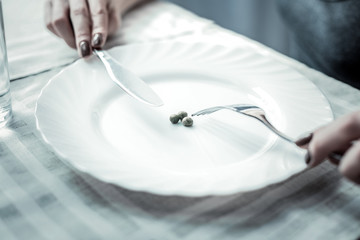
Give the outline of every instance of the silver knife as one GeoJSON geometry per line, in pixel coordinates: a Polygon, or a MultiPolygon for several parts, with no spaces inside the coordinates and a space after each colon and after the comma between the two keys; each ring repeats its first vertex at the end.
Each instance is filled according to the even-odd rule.
{"type": "Polygon", "coordinates": [[[163,103],[159,96],[152,90],[148,84],[147,84],[140,78],[134,73],[124,67],[113,58],[112,58],[110,54],[103,50],[98,50],[94,49],[93,52],[103,63],[111,79],[127,93],[131,96],[140,101],[144,103],[148,104],[152,106],[159,106],[163,105],[163,103]]]}

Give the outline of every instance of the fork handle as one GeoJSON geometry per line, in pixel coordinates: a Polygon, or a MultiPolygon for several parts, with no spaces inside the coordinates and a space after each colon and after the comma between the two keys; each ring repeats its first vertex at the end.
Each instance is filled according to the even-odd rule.
{"type": "MultiPolygon", "coordinates": [[[[245,110],[242,112],[251,117],[253,117],[257,119],[263,123],[271,130],[280,137],[285,140],[291,143],[294,143],[294,140],[290,139],[289,137],[285,135],[281,132],[276,129],[267,119],[265,115],[260,113],[256,113],[255,111],[248,115],[245,110]]],[[[338,153],[332,152],[334,153],[330,153],[329,156],[336,164],[338,164],[340,163],[343,156],[343,155],[338,153]]]]}
{"type": "MultiPolygon", "coordinates": [[[[266,116],[262,115],[258,116],[261,118],[264,124],[280,137],[287,141],[291,143],[294,143],[294,141],[272,126],[272,125],[266,118],[266,116]]],[[[344,155],[337,153],[333,152],[329,154],[329,157],[337,164],[339,164],[340,163],[343,156],[344,155]]]]}
{"type": "Polygon", "coordinates": [[[260,121],[267,127],[276,134],[283,139],[291,143],[294,143],[294,140],[289,138],[289,137],[284,134],[275,128],[267,119],[265,115],[256,111],[251,111],[251,109],[249,110],[243,111],[243,113],[260,121]]]}

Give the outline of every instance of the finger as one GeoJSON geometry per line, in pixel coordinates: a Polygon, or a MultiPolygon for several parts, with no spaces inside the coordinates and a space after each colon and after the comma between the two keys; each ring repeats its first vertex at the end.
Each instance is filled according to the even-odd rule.
{"type": "Polygon", "coordinates": [[[308,145],[312,138],[313,137],[313,133],[309,133],[311,134],[307,134],[307,135],[302,137],[295,141],[295,144],[300,147],[306,149],[307,149],[308,145]]]}
{"type": "Polygon", "coordinates": [[[360,137],[360,112],[355,112],[351,114],[343,117],[326,126],[321,128],[314,132],[312,140],[309,144],[308,149],[310,156],[309,166],[313,167],[321,163],[331,152],[335,152],[342,149],[346,149],[352,141],[360,137]]]}
{"type": "Polygon", "coordinates": [[[88,0],[89,8],[91,16],[92,24],[92,46],[95,48],[101,48],[105,42],[107,37],[108,31],[108,13],[107,9],[106,2],[105,0],[88,0]]]}
{"type": "Polygon", "coordinates": [[[72,48],[76,48],[75,41],[75,39],[73,29],[70,20],[70,11],[69,2],[66,0],[53,0],[52,3],[52,24],[53,28],[58,36],[64,39],[67,44],[72,48]]]}
{"type": "Polygon", "coordinates": [[[49,0],[45,2],[44,9],[45,13],[44,15],[44,19],[47,29],[59,37],[60,37],[57,33],[53,27],[52,22],[52,4],[51,0],[49,0]]]}
{"type": "MultiPolygon", "coordinates": [[[[329,161],[335,165],[339,165],[339,160],[352,145],[353,144],[347,144],[349,145],[342,147],[344,148],[340,148],[335,152],[330,153],[328,156],[329,161]]],[[[295,144],[299,147],[304,149],[308,149],[309,142],[312,140],[313,134],[314,133],[309,133],[311,134],[307,134],[295,141],[295,144]]],[[[310,161],[310,159],[307,159],[309,156],[309,154],[307,154],[306,157],[306,161],[310,161]]]]}
{"type": "Polygon", "coordinates": [[[342,158],[349,149],[353,146],[353,142],[352,142],[350,143],[349,143],[340,148],[338,148],[338,150],[329,154],[328,158],[330,162],[336,165],[339,165],[342,159],[342,158]]]}
{"type": "Polygon", "coordinates": [[[343,157],[341,162],[339,166],[339,170],[341,173],[343,175],[350,180],[356,183],[360,184],[360,145],[359,143],[355,143],[346,153],[343,157]]]}
{"type": "Polygon", "coordinates": [[[87,4],[87,0],[69,0],[70,8],[70,16],[75,36],[75,40],[79,55],[79,56],[84,57],[89,56],[91,52],[90,40],[91,38],[91,22],[90,15],[87,4]]]}

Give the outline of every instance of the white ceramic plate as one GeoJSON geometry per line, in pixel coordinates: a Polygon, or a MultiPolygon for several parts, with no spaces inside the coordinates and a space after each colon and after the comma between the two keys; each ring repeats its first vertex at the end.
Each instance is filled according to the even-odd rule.
{"type": "Polygon", "coordinates": [[[265,109],[271,122],[280,130],[294,138],[332,120],[333,116],[327,100],[311,82],[294,70],[278,62],[251,49],[236,47],[227,47],[204,43],[188,44],[175,42],[123,46],[112,49],[110,53],[120,62],[140,76],[157,92],[164,102],[164,106],[156,108],[145,105],[128,96],[110,80],[98,59],[80,60],[68,67],[49,81],[42,91],[37,103],[36,112],[37,126],[46,142],[71,165],[104,181],[116,184],[131,189],[166,195],[174,195],[196,196],[226,194],[257,189],[283,180],[305,169],[304,151],[278,138],[258,121],[226,110],[209,115],[195,118],[193,127],[187,128],[180,124],[174,125],[170,123],[169,116],[182,110],[192,113],[201,109],[217,105],[245,103],[255,104],[265,109]]]}

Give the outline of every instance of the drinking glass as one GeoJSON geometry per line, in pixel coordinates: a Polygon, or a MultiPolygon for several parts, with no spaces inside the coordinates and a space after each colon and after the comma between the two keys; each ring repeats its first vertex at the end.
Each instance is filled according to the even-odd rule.
{"type": "Polygon", "coordinates": [[[8,124],[12,116],[11,100],[10,87],[10,81],[8,69],[7,50],[6,48],[5,35],[3,17],[2,4],[2,0],[0,0],[0,128],[8,124]]]}

